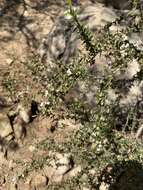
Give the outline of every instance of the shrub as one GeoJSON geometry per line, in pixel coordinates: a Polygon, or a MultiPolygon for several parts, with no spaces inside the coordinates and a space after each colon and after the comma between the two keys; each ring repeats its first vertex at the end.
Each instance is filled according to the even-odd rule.
{"type": "MultiPolygon", "coordinates": [[[[65,103],[66,109],[68,117],[73,117],[79,120],[83,125],[66,144],[62,144],[62,151],[71,151],[76,163],[82,165],[82,171],[74,178],[70,181],[68,181],[63,184],[64,188],[80,189],[84,185],[93,189],[99,189],[101,183],[105,180],[102,174],[109,166],[113,167],[116,163],[133,161],[137,161],[142,164],[142,150],[140,143],[135,140],[131,140],[127,135],[131,130],[135,135],[135,131],[142,125],[143,113],[142,114],[143,83],[142,79],[143,75],[143,49],[141,45],[133,42],[129,39],[130,35],[141,32],[143,28],[143,18],[142,11],[139,5],[140,1],[132,1],[133,7],[129,12],[123,12],[123,14],[113,22],[108,24],[97,32],[101,33],[97,39],[95,39],[91,31],[78,20],[77,12],[73,9],[71,1],[68,0],[69,9],[69,13],[75,26],[85,46],[87,52],[84,56],[81,54],[71,60],[68,64],[56,63],[56,66],[49,76],[45,71],[44,77],[41,74],[41,70],[38,71],[41,78],[40,82],[46,87],[48,92],[46,96],[48,100],[48,104],[44,105],[48,114],[52,114],[53,111],[65,103]],[[87,91],[89,91],[96,86],[96,89],[94,93],[94,104],[90,105],[87,99],[83,99],[85,91],[81,97],[72,100],[66,104],[64,101],[65,95],[81,81],[82,81],[87,91]],[[105,64],[103,72],[98,71],[94,66],[97,56],[104,58],[105,56],[107,67],[105,64]],[[110,26],[118,24],[126,24],[126,26],[123,30],[112,32],[110,26]],[[95,173],[91,174],[91,169],[95,169],[95,173]],[[121,131],[125,132],[127,133],[121,133],[121,131]]],[[[105,182],[111,184],[115,182],[117,177],[117,172],[112,173],[105,182]]],[[[61,152],[59,145],[55,144],[55,147],[58,147],[61,152]]],[[[40,66],[36,65],[36,69],[40,66]]]]}

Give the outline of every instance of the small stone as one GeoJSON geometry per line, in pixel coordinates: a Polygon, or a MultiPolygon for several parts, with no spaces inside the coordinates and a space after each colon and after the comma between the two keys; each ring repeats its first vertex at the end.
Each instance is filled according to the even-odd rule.
{"type": "Polygon", "coordinates": [[[82,190],[91,190],[87,187],[83,187],[82,190]]]}
{"type": "Polygon", "coordinates": [[[142,137],[143,135],[143,125],[141,125],[138,129],[136,133],[136,139],[138,139],[142,137]]]}
{"type": "Polygon", "coordinates": [[[7,60],[6,58],[6,62],[9,66],[10,65],[13,63],[13,59],[9,58],[7,60]]]}
{"type": "Polygon", "coordinates": [[[12,184],[16,184],[17,182],[17,177],[18,176],[14,175],[11,180],[12,182],[12,184]]]}
{"type": "Polygon", "coordinates": [[[0,176],[0,187],[4,185],[6,181],[5,176],[0,176]]]}
{"type": "Polygon", "coordinates": [[[108,190],[109,189],[109,185],[103,182],[102,182],[99,188],[99,190],[108,190]]]}
{"type": "MultiPolygon", "coordinates": [[[[29,16],[29,12],[27,11],[25,11],[24,14],[25,17],[28,17],[29,16]]],[[[25,60],[24,59],[24,61],[25,61],[25,60]]]]}
{"type": "Polygon", "coordinates": [[[48,178],[47,177],[42,175],[43,174],[36,174],[33,179],[32,182],[32,186],[40,188],[46,187],[48,183],[48,178]]]}
{"type": "Polygon", "coordinates": [[[34,152],[36,148],[34,147],[36,146],[31,146],[33,145],[29,146],[29,148],[30,152],[34,152]]]}
{"type": "Polygon", "coordinates": [[[92,175],[95,175],[96,174],[96,170],[95,169],[91,169],[90,171],[89,169],[89,173],[92,175]]]}
{"type": "Polygon", "coordinates": [[[57,161],[59,164],[64,165],[68,165],[70,161],[69,159],[69,155],[65,154],[64,155],[57,153],[56,155],[57,161]]]}
{"type": "Polygon", "coordinates": [[[54,158],[49,162],[50,166],[44,167],[43,172],[44,170],[44,174],[48,177],[50,183],[56,182],[54,183],[60,183],[63,179],[65,175],[70,172],[73,167],[73,162],[70,155],[69,154],[65,154],[55,153],[51,155],[54,158]]]}
{"type": "Polygon", "coordinates": [[[57,161],[56,159],[56,165],[58,166],[56,172],[58,175],[63,175],[68,171],[70,171],[73,166],[71,165],[74,163],[71,163],[70,155],[68,154],[64,154],[64,155],[57,153],[56,156],[57,161]]]}
{"type": "Polygon", "coordinates": [[[13,169],[14,165],[14,164],[13,160],[10,160],[9,163],[9,169],[13,169]]]}

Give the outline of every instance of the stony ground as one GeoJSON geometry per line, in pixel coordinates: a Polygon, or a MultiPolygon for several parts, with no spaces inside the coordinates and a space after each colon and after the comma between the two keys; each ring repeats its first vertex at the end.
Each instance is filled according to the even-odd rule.
{"type": "MultiPolygon", "coordinates": [[[[25,0],[25,4],[14,1],[5,6],[5,0],[0,0],[0,190],[42,190],[50,189],[49,186],[54,183],[58,183],[76,175],[81,169],[81,165],[75,165],[70,154],[64,154],[51,151],[53,141],[57,143],[66,142],[68,137],[72,136],[73,132],[79,128],[81,124],[78,123],[74,120],[63,117],[62,112],[53,114],[50,118],[39,114],[38,109],[43,100],[43,95],[41,92],[45,90],[43,86],[35,81],[31,72],[28,68],[28,64],[34,59],[38,48],[41,41],[51,28],[57,17],[65,8],[65,3],[61,0],[25,0]]],[[[100,190],[107,190],[106,185],[103,184],[100,190]]],[[[86,0],[81,0],[80,3],[85,4],[90,3],[86,0]]],[[[83,190],[88,190],[87,188],[83,188],[83,190]]]]}
{"type": "MultiPolygon", "coordinates": [[[[38,146],[46,139],[60,141],[64,140],[76,126],[75,121],[65,120],[57,120],[57,118],[48,118],[37,115],[37,113],[32,113],[31,109],[33,105],[32,100],[41,103],[42,97],[39,93],[43,88],[33,80],[31,72],[27,68],[27,63],[33,54],[37,49],[44,35],[47,34],[55,20],[57,15],[66,7],[62,1],[49,1],[45,0],[39,1],[27,0],[25,4],[14,2],[5,6],[5,1],[1,0],[0,3],[0,74],[0,134],[1,138],[0,143],[0,189],[5,190],[11,190],[20,189],[18,190],[46,189],[47,185],[54,181],[58,182],[62,180],[67,170],[71,171],[73,168],[69,155],[63,155],[59,153],[50,152],[47,146],[47,150],[43,150],[38,146]],[[56,158],[51,161],[51,166],[49,166],[45,163],[50,162],[48,158],[56,158]],[[52,131],[55,126],[65,126],[60,128],[56,129],[54,133],[52,131]],[[55,162],[59,162],[62,166],[58,168],[55,162]]],[[[78,171],[81,168],[74,168],[78,171]]],[[[71,173],[72,176],[74,174],[74,170],[71,173]]],[[[36,111],[37,106],[33,109],[36,111]]]]}

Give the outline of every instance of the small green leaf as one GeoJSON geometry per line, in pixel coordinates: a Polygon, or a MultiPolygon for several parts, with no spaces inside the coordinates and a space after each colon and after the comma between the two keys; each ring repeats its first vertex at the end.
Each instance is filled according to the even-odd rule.
{"type": "Polygon", "coordinates": [[[72,6],[72,1],[71,0],[67,0],[67,3],[71,9],[72,6]]]}

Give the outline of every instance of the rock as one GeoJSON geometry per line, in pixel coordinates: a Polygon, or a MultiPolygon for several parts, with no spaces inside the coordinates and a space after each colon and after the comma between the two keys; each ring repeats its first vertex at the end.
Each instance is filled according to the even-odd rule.
{"type": "Polygon", "coordinates": [[[82,190],[91,190],[87,187],[83,187],[82,190]]]}
{"type": "Polygon", "coordinates": [[[99,188],[99,190],[108,190],[109,189],[109,185],[103,182],[102,182],[99,188]]]}
{"type": "Polygon", "coordinates": [[[60,183],[63,179],[63,175],[57,172],[57,171],[54,167],[46,166],[47,167],[43,167],[45,168],[43,169],[45,174],[48,178],[49,180],[49,184],[56,183],[60,183]]]}
{"type": "Polygon", "coordinates": [[[143,123],[138,129],[136,133],[136,139],[138,139],[142,137],[143,135],[143,123]]]}
{"type": "Polygon", "coordinates": [[[9,190],[17,190],[17,184],[10,184],[10,186],[9,190]]]}
{"type": "Polygon", "coordinates": [[[94,168],[92,169],[90,169],[89,172],[90,175],[95,176],[96,172],[96,169],[94,168]]]}
{"type": "Polygon", "coordinates": [[[68,165],[70,161],[69,162],[69,157],[71,157],[67,154],[61,155],[63,154],[57,153],[55,156],[57,161],[55,161],[59,164],[64,165],[68,165]]]}
{"type": "Polygon", "coordinates": [[[66,154],[62,154],[64,155],[57,153],[56,156],[56,163],[55,161],[57,168],[56,173],[59,175],[64,175],[66,172],[71,170],[72,167],[73,169],[73,162],[70,157],[70,155],[66,154]]]}
{"type": "Polygon", "coordinates": [[[45,166],[43,169],[45,175],[51,180],[52,179],[54,174],[56,171],[56,169],[50,166],[45,166]]]}
{"type": "Polygon", "coordinates": [[[8,119],[7,115],[3,114],[0,113],[0,134],[1,138],[4,138],[8,136],[13,133],[12,127],[10,123],[9,118],[8,119]]]}
{"type": "Polygon", "coordinates": [[[17,110],[19,114],[19,115],[23,120],[27,125],[30,121],[31,117],[30,110],[26,108],[20,104],[19,104],[17,108],[17,110]]]}
{"type": "Polygon", "coordinates": [[[51,182],[54,183],[58,183],[62,182],[63,178],[63,175],[60,175],[56,173],[52,176],[51,182]]]}
{"type": "Polygon", "coordinates": [[[36,147],[32,145],[30,146],[29,147],[30,152],[34,152],[36,148],[36,147]]]}
{"type": "Polygon", "coordinates": [[[60,175],[64,175],[69,169],[70,168],[66,165],[62,165],[64,166],[59,166],[56,172],[56,174],[60,175]]]}
{"type": "Polygon", "coordinates": [[[69,172],[69,176],[71,177],[75,177],[80,171],[81,173],[81,166],[78,166],[74,168],[69,172]]]}
{"type": "Polygon", "coordinates": [[[19,115],[16,119],[14,124],[13,125],[14,134],[16,139],[20,139],[25,136],[26,132],[26,130],[24,126],[24,122],[23,121],[21,117],[20,119],[19,115]]]}
{"type": "MultiPolygon", "coordinates": [[[[83,50],[83,48],[81,45],[81,41],[79,41],[79,36],[75,29],[74,31],[74,26],[71,27],[71,20],[69,20],[64,16],[66,15],[60,15],[51,30],[43,40],[39,48],[39,53],[42,61],[46,62],[50,72],[54,66],[53,61],[60,58],[63,63],[68,63],[69,59],[71,59],[77,53],[77,49],[83,50]],[[68,35],[68,41],[66,38],[65,33],[68,29],[69,32],[71,29],[71,33],[67,34],[68,35]]],[[[112,22],[117,18],[117,16],[116,11],[111,8],[103,6],[102,4],[96,3],[97,4],[87,6],[83,9],[80,9],[80,11],[76,11],[79,13],[78,16],[79,21],[83,24],[86,24],[93,32],[101,27],[104,27],[107,23],[112,22]],[[87,15],[88,17],[90,19],[87,19],[87,15]]]]}
{"type": "Polygon", "coordinates": [[[15,166],[16,168],[16,163],[12,160],[10,160],[8,164],[9,169],[12,170],[15,166]]]}
{"type": "Polygon", "coordinates": [[[6,58],[6,62],[9,66],[10,65],[12,64],[14,60],[10,58],[8,58],[7,60],[6,58]]]}
{"type": "Polygon", "coordinates": [[[49,164],[51,166],[48,166],[44,167],[44,171],[45,175],[49,178],[49,182],[51,183],[55,182],[56,183],[60,183],[63,179],[64,175],[68,173],[73,167],[73,165],[74,165],[70,155],[68,154],[63,154],[57,153],[52,155],[53,157],[53,158],[49,164]]]}
{"type": "Polygon", "coordinates": [[[80,171],[81,173],[81,166],[77,166],[75,167],[68,172],[64,177],[65,180],[69,178],[76,177],[77,176],[80,171]]]}
{"type": "Polygon", "coordinates": [[[43,174],[39,174],[37,173],[34,177],[32,181],[32,186],[34,186],[36,188],[42,188],[47,186],[48,182],[48,178],[47,177],[42,175],[43,174]]]}
{"type": "Polygon", "coordinates": [[[0,179],[0,187],[4,185],[6,181],[5,176],[2,176],[1,174],[0,179]]]}

